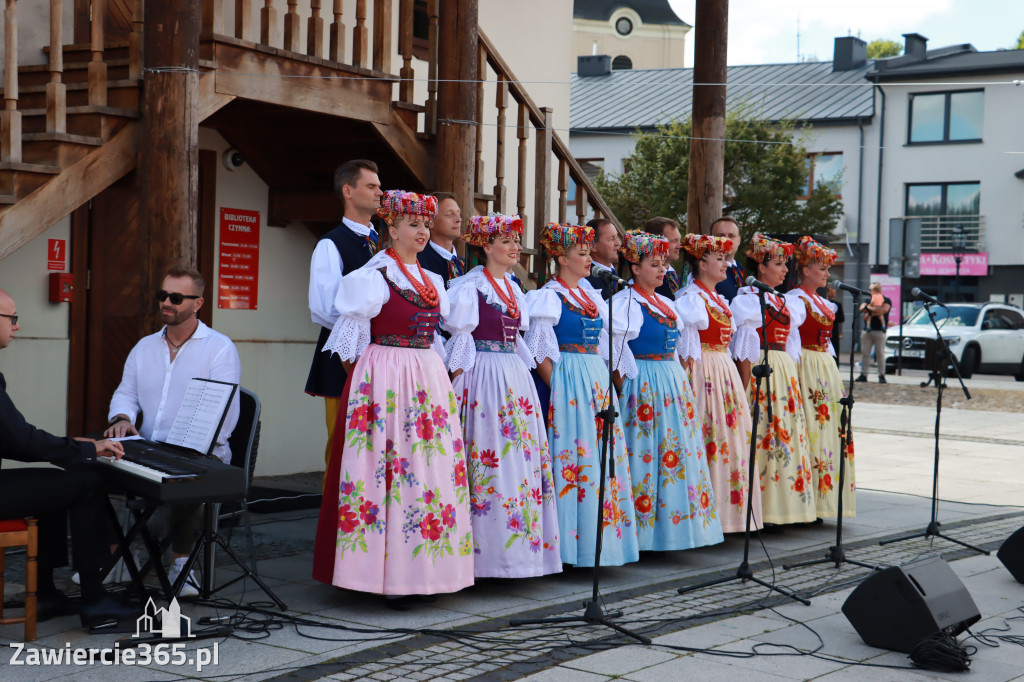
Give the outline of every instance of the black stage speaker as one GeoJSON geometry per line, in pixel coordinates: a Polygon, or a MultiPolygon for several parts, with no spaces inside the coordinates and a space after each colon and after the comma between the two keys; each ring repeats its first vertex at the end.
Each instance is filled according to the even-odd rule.
{"type": "Polygon", "coordinates": [[[873,573],[852,592],[842,607],[842,611],[865,643],[871,646],[907,653],[923,640],[942,631],[946,631],[955,636],[980,619],[980,613],[965,587],[946,562],[940,557],[930,557],[873,573]]]}
{"type": "Polygon", "coordinates": [[[1009,571],[1018,582],[1024,583],[1024,526],[1010,536],[1003,544],[997,552],[997,557],[1009,571]]]}

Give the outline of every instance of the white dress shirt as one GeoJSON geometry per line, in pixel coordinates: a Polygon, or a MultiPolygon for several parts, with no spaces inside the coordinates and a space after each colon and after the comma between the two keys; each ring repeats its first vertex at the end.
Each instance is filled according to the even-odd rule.
{"type": "MultiPolygon", "coordinates": [[[[333,328],[339,314],[333,304],[340,290],[344,273],[343,262],[336,246],[330,239],[320,239],[316,246],[311,259],[308,300],[312,321],[328,329],[333,328]]],[[[342,223],[359,236],[364,237],[372,233],[376,237],[376,232],[371,225],[364,225],[343,217],[342,223]]]]}
{"type": "MultiPolygon", "coordinates": [[[[143,421],[138,433],[144,438],[155,441],[165,441],[185,395],[186,389],[192,378],[202,378],[240,384],[240,359],[231,339],[200,322],[193,336],[183,344],[173,362],[165,337],[166,327],[154,334],[142,338],[131,351],[125,364],[122,379],[111,400],[108,419],[123,413],[134,423],[141,410],[143,421]]],[[[230,462],[231,456],[227,441],[237,423],[239,415],[239,399],[236,392],[217,438],[213,454],[225,462],[230,462]]]]}
{"type": "Polygon", "coordinates": [[[437,253],[442,257],[449,261],[455,258],[457,254],[454,249],[454,246],[452,251],[449,251],[432,240],[429,240],[429,246],[437,253]]]}

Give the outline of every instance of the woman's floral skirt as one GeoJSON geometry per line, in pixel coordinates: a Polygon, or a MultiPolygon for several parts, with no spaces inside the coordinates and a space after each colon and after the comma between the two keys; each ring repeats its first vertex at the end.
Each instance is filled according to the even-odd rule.
{"type": "Polygon", "coordinates": [[[723,542],[723,534],[717,512],[694,395],[684,371],[677,361],[637,360],[638,374],[636,379],[626,379],[622,387],[623,419],[633,491],[639,550],[681,550],[723,542]]]}

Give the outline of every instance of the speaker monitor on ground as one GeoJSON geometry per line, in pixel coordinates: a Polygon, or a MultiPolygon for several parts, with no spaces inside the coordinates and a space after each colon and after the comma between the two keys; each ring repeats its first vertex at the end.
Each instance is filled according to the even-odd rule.
{"type": "Polygon", "coordinates": [[[965,587],[946,562],[941,557],[929,557],[872,574],[852,592],[841,609],[866,645],[908,653],[921,641],[940,632],[946,631],[955,636],[980,619],[980,613],[965,587]]]}
{"type": "Polygon", "coordinates": [[[1009,571],[1018,582],[1024,583],[1024,526],[1012,534],[1003,544],[997,552],[997,557],[1009,571]]]}

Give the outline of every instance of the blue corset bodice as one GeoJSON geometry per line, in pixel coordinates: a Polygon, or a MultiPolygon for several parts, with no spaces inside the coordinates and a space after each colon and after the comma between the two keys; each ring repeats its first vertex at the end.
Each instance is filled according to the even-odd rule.
{"type": "Polygon", "coordinates": [[[554,331],[558,340],[560,350],[571,352],[593,354],[598,352],[597,343],[603,323],[602,317],[593,318],[587,317],[581,309],[568,302],[565,297],[559,294],[562,304],[562,311],[559,321],[554,327],[554,331]]]}
{"type": "Polygon", "coordinates": [[[676,320],[665,318],[653,312],[645,305],[639,303],[643,316],[643,323],[638,336],[628,342],[630,348],[636,360],[671,360],[676,348],[679,333],[676,320]]]}

